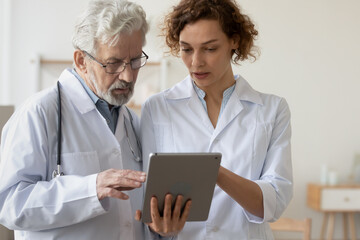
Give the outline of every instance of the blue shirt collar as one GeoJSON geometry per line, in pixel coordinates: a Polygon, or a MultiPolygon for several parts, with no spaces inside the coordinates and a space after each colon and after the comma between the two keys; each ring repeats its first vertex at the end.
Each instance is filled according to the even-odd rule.
{"type": "Polygon", "coordinates": [[[80,82],[86,91],[89,96],[96,106],[96,107],[100,113],[105,119],[109,127],[113,133],[115,133],[119,114],[119,110],[120,106],[113,106],[110,111],[109,106],[109,104],[104,100],[99,98],[87,85],[80,75],[77,73],[75,69],[72,69],[72,73],[80,82]]]}
{"type": "MultiPolygon", "coordinates": [[[[231,96],[234,91],[236,85],[236,81],[233,85],[226,89],[223,93],[223,97],[220,111],[219,116],[220,117],[225,108],[225,107],[231,96]]],[[[207,107],[205,99],[206,93],[196,85],[194,81],[192,81],[193,87],[196,93],[204,108],[207,113],[207,107]]]]}
{"type": "Polygon", "coordinates": [[[95,105],[97,102],[100,98],[90,89],[82,78],[76,71],[75,69],[72,69],[72,72],[74,76],[78,79],[88,94],[94,103],[95,105]]]}

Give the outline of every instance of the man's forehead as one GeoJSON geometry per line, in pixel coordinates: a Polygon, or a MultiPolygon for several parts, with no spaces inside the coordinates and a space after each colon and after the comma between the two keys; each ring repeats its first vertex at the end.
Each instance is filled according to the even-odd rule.
{"type": "Polygon", "coordinates": [[[130,57],[139,55],[142,51],[142,47],[143,43],[144,40],[140,31],[135,31],[129,34],[125,33],[123,33],[119,34],[117,39],[111,43],[111,40],[110,42],[105,44],[101,43],[97,44],[97,54],[101,55],[114,56],[120,56],[125,57],[130,55],[130,57]]]}

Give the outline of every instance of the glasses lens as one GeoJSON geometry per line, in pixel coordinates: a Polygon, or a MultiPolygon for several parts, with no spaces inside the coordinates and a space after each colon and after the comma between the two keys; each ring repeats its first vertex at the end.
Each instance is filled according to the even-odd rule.
{"type": "MultiPolygon", "coordinates": [[[[108,63],[105,68],[105,71],[108,73],[113,74],[123,72],[126,67],[126,65],[130,63],[128,63],[121,61],[120,62],[112,63],[108,63]]],[[[131,69],[136,70],[142,67],[146,64],[147,60],[147,58],[146,56],[142,56],[142,57],[130,60],[131,69]]]]}
{"type": "Polygon", "coordinates": [[[126,63],[121,61],[122,62],[112,63],[108,63],[106,66],[106,72],[111,74],[123,72],[122,71],[125,69],[126,63]]]}
{"type": "Polygon", "coordinates": [[[146,56],[145,56],[131,60],[131,68],[135,70],[140,68],[144,66],[146,64],[147,60],[146,56]]]}

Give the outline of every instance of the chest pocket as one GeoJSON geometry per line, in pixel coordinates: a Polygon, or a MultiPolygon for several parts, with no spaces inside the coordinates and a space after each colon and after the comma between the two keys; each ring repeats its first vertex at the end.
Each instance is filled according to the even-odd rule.
{"type": "Polygon", "coordinates": [[[61,154],[61,161],[62,171],[63,171],[65,175],[77,175],[84,176],[92,174],[99,173],[100,171],[100,166],[98,156],[96,151],[91,151],[93,152],[87,152],[67,153],[61,154]]]}

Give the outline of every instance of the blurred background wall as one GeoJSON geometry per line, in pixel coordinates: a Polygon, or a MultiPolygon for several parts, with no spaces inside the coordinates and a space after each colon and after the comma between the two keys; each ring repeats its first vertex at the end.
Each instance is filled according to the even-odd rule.
{"type": "MultiPolygon", "coordinates": [[[[319,238],[322,219],[322,214],[306,207],[306,185],[311,182],[319,183],[322,166],[337,173],[339,183],[349,182],[355,154],[360,153],[360,66],[360,13],[360,0],[270,0],[236,0],[242,8],[253,19],[259,31],[258,45],[262,54],[255,63],[247,62],[233,68],[235,73],[239,73],[249,81],[256,90],[286,97],[292,111],[294,187],[295,191],[293,200],[284,215],[295,218],[311,217],[313,221],[313,239],[319,238]]],[[[39,64],[39,59],[62,60],[71,61],[73,50],[71,39],[74,24],[77,16],[87,4],[88,0],[61,0],[0,0],[0,105],[12,104],[16,107],[32,94],[55,83],[58,76],[68,63],[50,64],[39,64]]],[[[165,14],[177,0],[136,0],[146,11],[151,27],[144,50],[150,57],[150,61],[157,64],[147,66],[141,70],[133,102],[140,106],[147,96],[171,86],[185,77],[188,73],[179,59],[164,55],[163,39],[159,35],[158,25],[165,14]]],[[[341,217],[337,215],[335,233],[335,238],[341,239],[342,235],[341,217]]],[[[360,218],[358,213],[355,217],[357,233],[360,237],[360,218]]]]}

